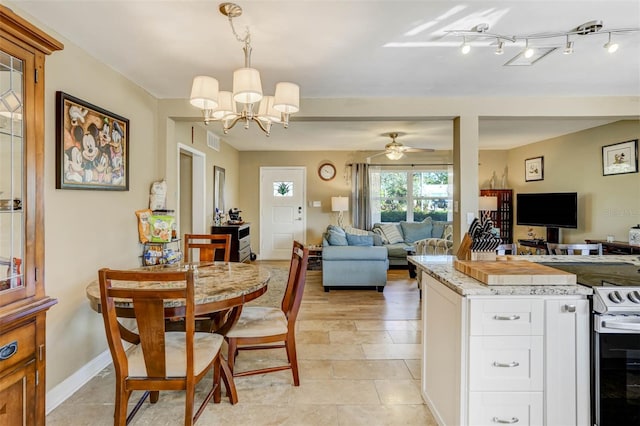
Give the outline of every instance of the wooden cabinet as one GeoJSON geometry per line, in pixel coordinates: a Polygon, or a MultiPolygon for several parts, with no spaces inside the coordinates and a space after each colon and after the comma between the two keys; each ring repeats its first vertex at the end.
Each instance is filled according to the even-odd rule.
{"type": "Polygon", "coordinates": [[[45,56],[63,48],[63,45],[26,21],[4,6],[0,6],[0,312],[0,424],[45,425],[45,365],[46,361],[45,330],[46,312],[57,301],[45,295],[44,270],[44,215],[43,192],[44,130],[44,70],[45,56]]]}
{"type": "MultiPolygon", "coordinates": [[[[212,226],[211,231],[212,234],[231,234],[231,250],[230,261],[235,262],[249,262],[251,257],[250,234],[250,224],[248,223],[238,225],[230,225],[212,226]]],[[[222,260],[223,253],[221,252],[216,253],[216,260],[222,260]]]]}
{"type": "Polygon", "coordinates": [[[575,296],[462,296],[428,274],[421,272],[426,293],[423,299],[423,357],[422,394],[439,424],[472,425],[511,424],[586,425],[590,419],[589,336],[589,304],[587,298],[575,296]]]}
{"type": "Polygon", "coordinates": [[[484,189],[480,191],[480,196],[493,196],[497,197],[498,205],[498,211],[491,211],[491,218],[494,223],[495,227],[500,229],[500,235],[503,244],[509,244],[513,243],[513,190],[509,189],[484,189]]]}
{"type": "Polygon", "coordinates": [[[625,242],[618,241],[608,242],[605,240],[596,240],[586,239],[586,243],[590,244],[594,244],[601,243],[602,245],[604,255],[629,255],[640,254],[640,246],[634,246],[629,244],[625,242]]]}

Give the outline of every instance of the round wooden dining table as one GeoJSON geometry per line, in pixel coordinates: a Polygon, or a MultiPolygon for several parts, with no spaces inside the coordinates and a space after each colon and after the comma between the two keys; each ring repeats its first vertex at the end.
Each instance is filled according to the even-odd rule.
{"type": "MultiPolygon", "coordinates": [[[[224,335],[239,317],[243,304],[255,299],[266,292],[270,274],[268,269],[252,264],[232,262],[193,262],[188,264],[178,263],[171,265],[161,265],[147,266],[131,269],[135,271],[174,271],[189,268],[194,269],[197,273],[194,292],[195,316],[208,316],[215,320],[210,330],[224,335]]],[[[91,308],[101,314],[99,283],[97,279],[87,286],[86,292],[91,308]]],[[[113,286],[122,287],[133,287],[155,289],[166,288],[175,285],[185,285],[181,283],[127,282],[120,281],[113,286]]],[[[177,318],[184,317],[184,302],[174,301],[165,301],[165,317],[170,318],[177,318]]],[[[130,300],[123,299],[116,301],[116,312],[119,317],[134,318],[133,306],[130,300]]]]}

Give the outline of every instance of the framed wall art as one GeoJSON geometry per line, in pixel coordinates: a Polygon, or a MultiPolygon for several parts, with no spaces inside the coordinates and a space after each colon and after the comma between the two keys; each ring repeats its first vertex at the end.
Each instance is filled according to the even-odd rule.
{"type": "Polygon", "coordinates": [[[123,191],[129,190],[129,120],[58,90],[56,94],[56,189],[110,190],[123,191]]]}
{"type": "Polygon", "coordinates": [[[525,182],[534,181],[540,181],[544,179],[544,156],[530,158],[525,160],[525,182]]]}
{"type": "Polygon", "coordinates": [[[638,139],[624,142],[608,145],[602,147],[603,176],[621,174],[634,173],[638,173],[638,139]]]}

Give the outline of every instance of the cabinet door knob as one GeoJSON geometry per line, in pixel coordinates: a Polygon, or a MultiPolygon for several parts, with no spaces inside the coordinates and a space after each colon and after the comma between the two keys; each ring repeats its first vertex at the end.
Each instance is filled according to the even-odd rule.
{"type": "Polygon", "coordinates": [[[567,304],[568,305],[564,305],[564,308],[565,312],[573,313],[576,312],[576,307],[575,305],[571,305],[567,304]]]}

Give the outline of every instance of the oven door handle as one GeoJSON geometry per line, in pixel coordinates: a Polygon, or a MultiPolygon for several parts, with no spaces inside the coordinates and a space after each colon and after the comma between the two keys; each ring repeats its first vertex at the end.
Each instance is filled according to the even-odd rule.
{"type": "Polygon", "coordinates": [[[604,328],[624,330],[640,331],[640,323],[635,323],[619,321],[602,321],[602,327],[604,328]]]}

